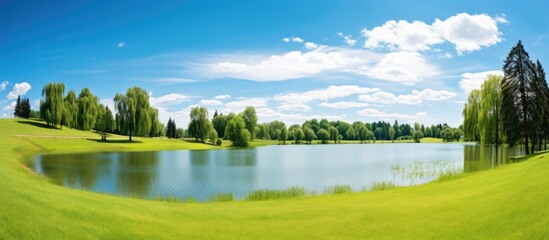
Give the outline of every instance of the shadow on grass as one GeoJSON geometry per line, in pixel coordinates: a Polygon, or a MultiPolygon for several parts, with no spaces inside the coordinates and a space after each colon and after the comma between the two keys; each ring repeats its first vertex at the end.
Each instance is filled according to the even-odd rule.
{"type": "Polygon", "coordinates": [[[94,139],[87,139],[87,140],[96,142],[101,143],[114,143],[125,144],[129,144],[142,143],[142,141],[134,140],[130,141],[127,139],[118,139],[112,140],[106,139],[108,140],[94,139]]]}
{"type": "Polygon", "coordinates": [[[31,121],[25,120],[18,120],[15,122],[22,124],[32,125],[32,126],[44,128],[48,129],[52,129],[59,130],[58,128],[53,128],[50,126],[44,123],[40,122],[31,121]]]}

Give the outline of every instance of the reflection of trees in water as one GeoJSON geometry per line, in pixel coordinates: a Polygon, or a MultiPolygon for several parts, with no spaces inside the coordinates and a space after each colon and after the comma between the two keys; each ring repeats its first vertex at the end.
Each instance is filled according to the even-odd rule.
{"type": "Polygon", "coordinates": [[[407,165],[403,165],[397,164],[393,165],[391,169],[393,177],[393,183],[395,183],[399,180],[404,183],[409,185],[413,185],[418,181],[423,182],[439,178],[439,176],[447,174],[455,174],[463,172],[463,169],[457,166],[457,164],[453,161],[432,160],[434,161],[423,162],[421,161],[415,161],[407,165]]]}
{"type": "Polygon", "coordinates": [[[257,153],[256,149],[244,149],[240,150],[228,150],[227,153],[227,161],[228,165],[233,166],[255,166],[257,163],[257,153]]]}
{"type": "Polygon", "coordinates": [[[464,145],[464,172],[471,172],[485,170],[500,165],[509,163],[509,158],[516,156],[523,155],[524,151],[523,147],[515,146],[517,147],[510,147],[506,145],[464,145]]]}
{"type": "Polygon", "coordinates": [[[101,153],[91,154],[72,154],[50,155],[42,155],[40,162],[42,172],[55,182],[56,184],[75,188],[92,189],[97,183],[100,176],[108,175],[109,169],[110,158],[107,154],[101,153]]]}
{"type": "Polygon", "coordinates": [[[117,188],[120,193],[131,196],[145,198],[147,198],[152,186],[152,183],[158,172],[158,164],[159,156],[157,152],[129,152],[125,153],[119,153],[117,179],[117,188]]]}

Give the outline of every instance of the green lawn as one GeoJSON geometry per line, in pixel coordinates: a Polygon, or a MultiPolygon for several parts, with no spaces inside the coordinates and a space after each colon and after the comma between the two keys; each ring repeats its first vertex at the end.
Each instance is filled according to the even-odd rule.
{"type": "Polygon", "coordinates": [[[104,143],[80,138],[70,139],[38,137],[13,137],[19,134],[50,136],[54,135],[91,137],[98,138],[97,134],[68,129],[53,130],[8,119],[0,119],[0,239],[236,239],[362,239],[366,238],[383,239],[490,239],[500,238],[515,239],[549,239],[549,153],[539,154],[522,162],[483,172],[464,175],[456,179],[417,186],[390,190],[265,201],[242,201],[211,203],[172,203],[124,198],[64,188],[50,183],[43,177],[35,175],[21,163],[34,153],[41,151],[77,151],[167,149],[208,149],[217,147],[177,140],[135,138],[141,143],[112,142],[104,143]]]}

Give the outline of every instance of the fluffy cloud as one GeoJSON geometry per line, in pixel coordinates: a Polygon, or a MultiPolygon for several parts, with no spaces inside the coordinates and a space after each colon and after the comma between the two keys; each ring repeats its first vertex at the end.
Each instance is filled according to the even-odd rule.
{"type": "Polygon", "coordinates": [[[0,91],[1,91],[5,90],[7,86],[9,83],[8,81],[3,81],[0,85],[0,91]]]}
{"type": "Polygon", "coordinates": [[[471,91],[475,89],[480,89],[482,84],[487,78],[488,75],[503,75],[503,72],[499,70],[494,70],[492,71],[487,71],[475,73],[467,73],[461,74],[462,78],[459,83],[460,88],[464,90],[467,94],[471,91]]]}
{"type": "Polygon", "coordinates": [[[278,110],[287,111],[300,111],[305,112],[310,110],[312,108],[305,104],[295,103],[283,103],[277,107],[278,110]]]}
{"type": "Polygon", "coordinates": [[[371,30],[365,29],[362,32],[366,39],[364,46],[367,48],[379,48],[385,46],[393,50],[398,49],[408,51],[428,50],[430,45],[442,43],[444,41],[439,34],[434,31],[432,26],[420,21],[414,21],[410,23],[401,19],[400,21],[391,20],[381,26],[375,27],[371,30]]]}
{"type": "Polygon", "coordinates": [[[376,109],[371,108],[367,108],[357,112],[358,115],[371,118],[380,120],[379,119],[392,121],[393,120],[402,120],[410,122],[418,121],[416,122],[422,122],[429,118],[429,117],[426,112],[420,112],[413,114],[390,113],[383,112],[376,109]]]}
{"type": "Polygon", "coordinates": [[[223,105],[223,102],[222,102],[218,100],[213,99],[209,100],[202,99],[199,103],[200,105],[205,106],[218,106],[223,105]]]}
{"type": "Polygon", "coordinates": [[[303,39],[302,39],[298,37],[292,37],[291,40],[292,42],[303,43],[304,42],[303,39]]]}
{"type": "Polygon", "coordinates": [[[461,13],[443,20],[436,19],[434,23],[430,25],[420,21],[409,22],[402,20],[399,21],[391,20],[380,26],[375,27],[371,30],[365,29],[362,32],[366,39],[364,46],[367,48],[375,48],[386,47],[392,50],[415,51],[430,50],[432,45],[440,44],[446,41],[452,43],[455,47],[458,53],[473,51],[478,50],[482,47],[487,47],[502,41],[501,34],[498,28],[498,23],[508,22],[502,17],[491,17],[485,14],[476,14],[472,15],[465,13],[461,13]]]}
{"type": "Polygon", "coordinates": [[[30,84],[26,82],[21,82],[23,83],[17,83],[14,85],[13,90],[8,93],[7,98],[11,100],[11,99],[15,99],[19,96],[25,95],[31,88],[31,86],[30,84]]]}
{"type": "Polygon", "coordinates": [[[291,113],[291,114],[279,112],[267,107],[256,108],[256,113],[260,122],[268,122],[276,120],[282,120],[288,124],[301,123],[306,120],[315,118],[318,119],[326,119],[330,121],[341,120],[346,116],[344,115],[306,115],[299,113],[291,113]]]}
{"type": "Polygon", "coordinates": [[[332,71],[348,71],[368,62],[365,58],[371,58],[371,56],[361,54],[360,51],[353,51],[344,49],[324,48],[319,48],[309,52],[293,51],[279,55],[273,55],[269,57],[251,60],[247,57],[239,62],[232,60],[214,63],[205,67],[209,71],[215,76],[235,78],[259,81],[279,81],[307,77],[315,75],[320,73],[332,71]]]}
{"type": "Polygon", "coordinates": [[[507,22],[503,17],[491,17],[485,14],[471,15],[465,13],[461,13],[442,21],[438,19],[433,23],[434,29],[445,39],[455,45],[455,47],[458,53],[478,50],[482,47],[487,47],[502,42],[501,33],[498,28],[497,24],[507,22]]]}
{"type": "Polygon", "coordinates": [[[157,97],[150,97],[149,101],[150,103],[153,107],[157,107],[169,104],[177,104],[191,100],[190,99],[190,97],[183,95],[175,93],[171,93],[163,96],[157,97]]]}
{"type": "Polygon", "coordinates": [[[339,32],[338,35],[339,36],[343,38],[346,43],[350,46],[354,46],[355,45],[357,41],[354,38],[353,40],[351,35],[345,35],[341,32],[339,32]]]}
{"type": "Polygon", "coordinates": [[[448,99],[456,96],[456,93],[451,92],[446,90],[439,90],[425,89],[421,91],[413,90],[411,94],[407,94],[396,96],[395,94],[381,91],[370,94],[359,95],[358,99],[365,102],[369,102],[383,104],[387,105],[390,104],[394,104],[398,103],[401,104],[414,105],[422,103],[424,100],[431,101],[440,101],[448,99]]]}
{"type": "Polygon", "coordinates": [[[248,106],[253,106],[257,108],[260,107],[266,107],[267,105],[268,99],[264,98],[244,98],[229,102],[225,104],[226,109],[223,109],[223,112],[238,112],[242,111],[248,106]]]}
{"type": "Polygon", "coordinates": [[[328,108],[343,109],[355,108],[366,107],[370,105],[368,103],[360,102],[338,101],[340,102],[329,103],[327,102],[323,102],[319,104],[319,106],[328,108]]]}
{"type": "Polygon", "coordinates": [[[230,97],[232,96],[228,95],[224,94],[226,95],[218,95],[213,98],[215,99],[220,100],[224,100],[232,98],[230,97]]]}
{"type": "Polygon", "coordinates": [[[316,43],[312,42],[306,42],[305,45],[306,48],[309,49],[314,49],[318,47],[318,45],[316,43]]]}
{"type": "Polygon", "coordinates": [[[126,44],[126,42],[119,42],[117,45],[118,48],[123,48],[126,44]]]}
{"type": "Polygon", "coordinates": [[[363,67],[358,71],[373,78],[390,81],[401,82],[408,85],[412,85],[424,79],[437,75],[439,71],[436,67],[429,63],[427,61],[420,53],[414,52],[393,52],[385,55],[378,63],[373,66],[363,67]]]}
{"type": "Polygon", "coordinates": [[[291,93],[274,96],[274,100],[291,103],[306,103],[317,100],[323,100],[325,101],[331,99],[344,97],[353,95],[357,94],[361,94],[374,92],[381,91],[377,88],[370,88],[362,87],[355,85],[347,85],[335,86],[333,85],[326,88],[321,89],[317,89],[299,93],[291,93]]]}

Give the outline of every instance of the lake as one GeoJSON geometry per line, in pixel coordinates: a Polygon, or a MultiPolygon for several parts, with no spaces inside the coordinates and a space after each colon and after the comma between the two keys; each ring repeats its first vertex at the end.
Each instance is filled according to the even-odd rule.
{"type": "Polygon", "coordinates": [[[435,180],[441,173],[484,170],[508,162],[509,157],[524,154],[521,149],[502,147],[484,146],[468,143],[402,143],[388,144],[295,145],[277,145],[243,149],[156,151],[146,152],[113,152],[39,155],[27,165],[37,173],[46,175],[57,184],[71,188],[83,189],[96,192],[141,198],[176,197],[182,199],[190,197],[200,200],[208,200],[212,194],[232,192],[237,199],[243,198],[249,192],[262,189],[285,189],[292,186],[304,187],[309,191],[321,192],[327,187],[338,185],[349,185],[355,190],[368,189],[372,183],[389,182],[402,186],[420,184],[435,180]]]}

